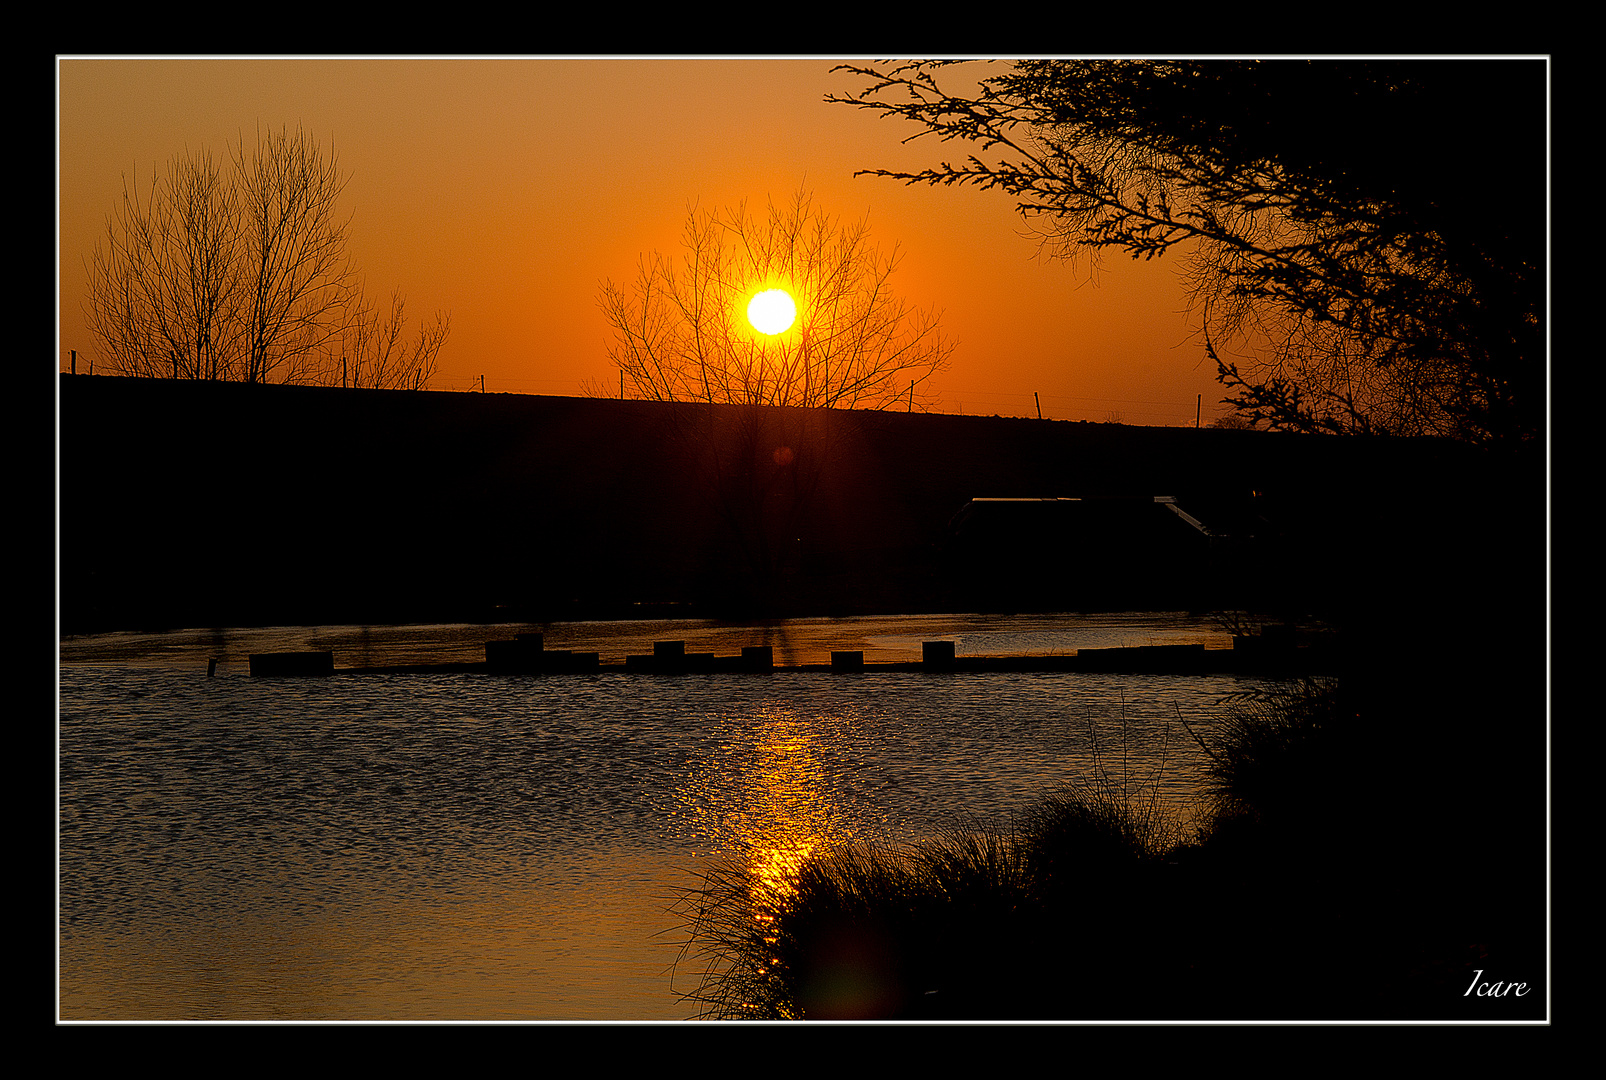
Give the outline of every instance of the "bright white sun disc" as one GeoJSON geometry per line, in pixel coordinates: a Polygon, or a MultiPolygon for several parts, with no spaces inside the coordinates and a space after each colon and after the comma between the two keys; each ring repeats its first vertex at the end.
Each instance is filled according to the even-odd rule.
{"type": "Polygon", "coordinates": [[[774,335],[784,332],[792,325],[796,317],[796,307],[790,295],[784,289],[770,289],[756,294],[749,303],[747,313],[749,321],[756,329],[765,334],[774,335]]]}

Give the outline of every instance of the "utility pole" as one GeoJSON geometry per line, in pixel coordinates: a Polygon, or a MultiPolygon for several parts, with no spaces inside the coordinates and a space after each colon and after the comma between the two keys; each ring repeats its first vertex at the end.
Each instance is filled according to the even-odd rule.
{"type": "Polygon", "coordinates": [[[1036,405],[1037,417],[1040,421],[1042,418],[1040,400],[1038,392],[1034,392],[1034,402],[1036,405]]]}
{"type": "Polygon", "coordinates": [[[1200,426],[1200,420],[1202,409],[1202,393],[1196,396],[1196,431],[1200,426]]]}

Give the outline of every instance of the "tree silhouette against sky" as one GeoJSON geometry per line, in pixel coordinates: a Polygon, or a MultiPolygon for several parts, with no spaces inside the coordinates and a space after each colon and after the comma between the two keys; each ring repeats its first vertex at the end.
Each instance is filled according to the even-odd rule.
{"type": "Polygon", "coordinates": [[[1542,61],[1037,61],[977,71],[940,62],[844,69],[866,77],[862,91],[827,99],[914,122],[914,135],[967,144],[967,158],[916,171],[868,170],[909,183],[973,185],[1011,195],[1054,257],[1072,259],[1118,251],[1136,259],[1181,255],[1201,341],[1235,407],[1261,426],[1305,431],[1447,436],[1483,444],[1526,444],[1541,434],[1545,380],[1546,67],[1542,61]],[[938,81],[971,79],[973,94],[945,93],[938,81]]]}
{"type": "Polygon", "coordinates": [[[914,308],[896,295],[890,284],[898,262],[896,250],[885,254],[870,241],[868,224],[843,222],[815,206],[810,195],[799,190],[787,205],[770,204],[762,217],[751,214],[745,204],[723,211],[688,210],[679,260],[654,253],[642,257],[635,280],[627,286],[605,281],[598,301],[613,333],[608,355],[621,374],[628,396],[665,401],[838,408],[921,407],[921,384],[946,366],[954,343],[942,333],[937,312],[914,308]],[[782,290],[793,300],[797,318],[777,333],[764,333],[749,320],[749,304],[757,294],[782,290]]]}
{"type": "Polygon", "coordinates": [[[106,369],[124,375],[249,382],[284,382],[415,389],[427,385],[449,332],[449,317],[441,312],[409,338],[403,299],[394,293],[387,316],[368,300],[348,249],[347,222],[338,205],[346,181],[332,148],[326,152],[305,129],[259,132],[256,145],[236,144],[225,167],[204,150],[176,155],[143,193],[139,180],[125,181],[123,202],[107,219],[106,233],[87,264],[90,286],[85,315],[106,369]]]}

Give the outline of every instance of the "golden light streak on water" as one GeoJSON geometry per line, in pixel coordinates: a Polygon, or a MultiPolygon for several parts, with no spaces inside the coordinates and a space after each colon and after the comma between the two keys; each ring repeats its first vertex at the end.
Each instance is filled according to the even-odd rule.
{"type": "Polygon", "coordinates": [[[767,705],[746,716],[727,716],[722,722],[720,736],[709,758],[695,766],[677,796],[685,814],[712,843],[714,858],[745,868],[754,883],[753,910],[760,913],[784,903],[793,890],[798,871],[811,856],[861,837],[862,824],[841,802],[842,764],[832,760],[831,750],[858,721],[852,710],[837,709],[812,717],[780,705],[767,705]]]}
{"type": "MultiPolygon", "coordinates": [[[[955,679],[898,673],[872,679],[780,670],[771,676],[587,677],[536,681],[447,674],[273,681],[248,676],[250,652],[331,647],[339,664],[455,661],[484,656],[484,641],[508,627],[281,628],[112,635],[62,641],[59,716],[60,1016],[72,1020],[684,1019],[690,1011],[671,972],[685,932],[675,901],[719,863],[782,903],[802,861],[850,842],[901,844],[971,820],[1004,821],[1058,783],[1085,778],[1130,735],[1132,776],[1149,776],[1164,760],[1166,800],[1189,799],[1203,758],[1173,731],[1179,714],[1207,725],[1215,702],[1243,686],[1234,679],[1009,674],[955,679]]],[[[1145,643],[1204,633],[1190,616],[1081,619],[950,617],[809,621],[749,629],[701,623],[584,624],[549,628],[548,646],[597,649],[616,660],[671,639],[725,655],[761,639],[789,664],[819,663],[844,646],[881,659],[907,659],[927,637],[956,636],[965,652],[1013,651],[1041,637],[1043,650],[1145,643]]]]}

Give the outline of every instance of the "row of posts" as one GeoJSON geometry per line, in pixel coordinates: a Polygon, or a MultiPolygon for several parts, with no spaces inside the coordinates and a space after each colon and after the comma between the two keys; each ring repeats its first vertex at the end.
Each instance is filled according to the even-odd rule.
{"type": "MultiPolygon", "coordinates": [[[[657,641],[651,654],[626,655],[625,671],[635,673],[674,673],[719,672],[763,673],[774,670],[773,646],[764,645],[743,647],[739,656],[720,657],[712,653],[687,653],[684,641],[657,641]]],[[[599,653],[545,649],[542,632],[519,633],[513,641],[491,641],[486,644],[486,666],[493,672],[522,673],[582,673],[600,671],[599,653]]],[[[955,643],[950,640],[922,642],[922,669],[945,670],[954,667],[955,643]]],[[[831,652],[832,671],[850,672],[864,670],[864,653],[860,650],[831,652]]]]}

